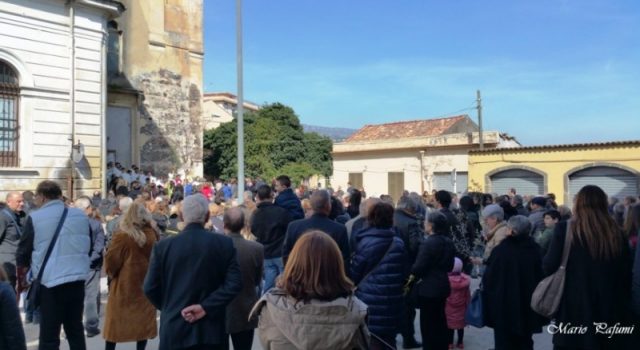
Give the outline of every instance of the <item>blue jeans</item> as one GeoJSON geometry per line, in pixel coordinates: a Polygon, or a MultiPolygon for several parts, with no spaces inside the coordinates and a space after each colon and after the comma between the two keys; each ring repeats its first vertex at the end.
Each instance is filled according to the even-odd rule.
{"type": "Polygon", "coordinates": [[[266,259],[264,261],[264,281],[263,294],[268,291],[275,286],[275,280],[284,270],[284,265],[281,257],[276,258],[266,259]]]}

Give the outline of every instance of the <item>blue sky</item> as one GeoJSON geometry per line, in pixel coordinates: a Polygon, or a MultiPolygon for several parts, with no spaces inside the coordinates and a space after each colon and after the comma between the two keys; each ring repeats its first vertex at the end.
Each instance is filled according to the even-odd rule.
{"type": "MultiPolygon", "coordinates": [[[[482,90],[484,129],[508,132],[526,145],[531,145],[640,139],[640,0],[456,0],[452,1],[414,0],[393,1],[389,0],[243,0],[245,98],[257,103],[281,102],[294,108],[303,123],[326,126],[358,128],[363,125],[443,116],[473,106],[477,89],[482,90]]],[[[235,40],[235,0],[205,0],[205,91],[236,91],[235,40]]],[[[476,119],[474,110],[463,111],[476,119]]]]}

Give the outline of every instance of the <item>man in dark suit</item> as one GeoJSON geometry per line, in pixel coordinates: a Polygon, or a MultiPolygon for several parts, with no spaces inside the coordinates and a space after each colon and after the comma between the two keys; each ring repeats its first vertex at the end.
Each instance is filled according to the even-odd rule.
{"type": "Polygon", "coordinates": [[[284,265],[282,259],[283,243],[288,225],[291,221],[291,217],[287,210],[273,204],[273,200],[271,188],[266,185],[261,185],[257,191],[257,208],[252,215],[251,220],[251,231],[256,237],[258,242],[264,246],[264,255],[265,259],[264,264],[265,272],[264,281],[264,293],[275,285],[275,278],[284,272],[284,265]]]}
{"type": "Polygon", "coordinates": [[[243,287],[241,291],[226,308],[226,328],[227,332],[231,337],[234,350],[251,350],[254,336],[254,330],[257,326],[257,320],[249,321],[249,315],[251,310],[258,299],[258,287],[262,279],[264,255],[264,247],[259,243],[247,240],[240,233],[244,226],[245,220],[244,212],[240,208],[236,207],[225,211],[223,219],[225,234],[233,240],[234,246],[238,252],[237,256],[242,276],[243,287]]]}
{"type": "Polygon", "coordinates": [[[144,291],[151,302],[161,311],[160,342],[160,350],[188,349],[193,350],[208,350],[227,349],[228,342],[225,327],[225,308],[242,289],[242,278],[233,242],[230,238],[205,230],[203,224],[209,220],[208,202],[202,194],[195,194],[184,199],[181,216],[187,227],[177,236],[160,241],[154,248],[144,285],[144,291]]]}
{"type": "Polygon", "coordinates": [[[349,245],[347,231],[345,226],[332,220],[328,217],[331,210],[331,195],[325,190],[318,190],[313,193],[310,200],[312,209],[314,213],[310,218],[294,221],[289,224],[285,237],[283,248],[283,259],[285,266],[287,261],[288,257],[296,242],[305,232],[312,230],[319,230],[328,234],[335,240],[340,249],[346,266],[349,266],[349,245]]]}

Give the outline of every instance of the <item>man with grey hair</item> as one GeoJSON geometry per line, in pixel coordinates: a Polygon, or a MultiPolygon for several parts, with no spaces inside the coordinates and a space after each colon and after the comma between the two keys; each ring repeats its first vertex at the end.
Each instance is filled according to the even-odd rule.
{"type": "Polygon", "coordinates": [[[91,198],[86,196],[82,196],[74,201],[75,207],[83,211],[89,218],[89,223],[91,242],[92,243],[90,261],[90,270],[85,283],[84,316],[84,325],[87,337],[92,337],[100,334],[99,321],[100,283],[101,272],[103,260],[103,253],[105,245],[105,235],[101,221],[95,218],[94,213],[94,209],[91,198]]]}
{"type": "Polygon", "coordinates": [[[24,202],[21,192],[9,192],[6,197],[6,206],[0,210],[0,263],[7,273],[11,285],[15,290],[16,284],[16,254],[18,245],[23,229],[23,221],[25,217],[25,213],[23,212],[24,202]]]}
{"type": "Polygon", "coordinates": [[[193,223],[205,223],[208,221],[209,211],[208,207],[209,203],[204,195],[200,195],[196,194],[196,195],[189,196],[190,200],[188,202],[186,199],[182,201],[182,210],[181,214],[182,220],[186,226],[193,223]]]}
{"type": "Polygon", "coordinates": [[[161,319],[160,350],[189,349],[227,349],[226,320],[226,307],[242,289],[242,277],[232,239],[223,235],[212,233],[204,228],[204,224],[209,219],[208,202],[202,194],[195,194],[183,199],[181,216],[186,226],[180,234],[160,241],[154,246],[148,271],[144,283],[144,291],[149,300],[161,311],[161,319]]]}
{"type": "Polygon", "coordinates": [[[511,230],[510,236],[527,235],[531,232],[531,224],[527,217],[522,215],[515,215],[510,218],[507,223],[507,228],[511,230]]]}
{"type": "Polygon", "coordinates": [[[306,219],[295,220],[289,224],[285,237],[283,248],[283,260],[286,267],[287,259],[297,240],[306,232],[312,230],[319,230],[331,236],[336,242],[341,251],[346,267],[348,266],[349,258],[349,242],[346,227],[328,218],[331,208],[331,197],[326,190],[318,190],[312,193],[310,200],[311,207],[313,211],[313,215],[306,219]]]}
{"type": "Polygon", "coordinates": [[[507,228],[504,219],[504,210],[497,204],[492,204],[487,206],[486,206],[482,212],[482,217],[485,225],[483,235],[486,241],[484,254],[482,259],[478,258],[472,258],[473,262],[478,265],[486,263],[495,247],[505,239],[507,235],[507,228]]]}

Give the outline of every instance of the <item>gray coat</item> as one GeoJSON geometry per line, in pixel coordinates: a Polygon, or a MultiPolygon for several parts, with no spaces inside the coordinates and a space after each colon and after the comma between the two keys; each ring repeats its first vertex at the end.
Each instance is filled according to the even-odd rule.
{"type": "Polygon", "coordinates": [[[545,209],[539,209],[532,211],[529,215],[529,220],[532,225],[532,229],[531,234],[535,234],[537,232],[542,231],[546,228],[544,222],[544,217],[545,209]]]}
{"type": "Polygon", "coordinates": [[[19,240],[22,230],[23,218],[19,215],[17,215],[8,208],[0,209],[0,265],[6,262],[16,265],[16,261],[15,257],[19,240]]]}
{"type": "Polygon", "coordinates": [[[239,233],[233,233],[226,235],[233,240],[233,244],[237,252],[237,258],[242,275],[242,283],[243,287],[241,291],[226,308],[226,329],[228,334],[231,334],[253,329],[257,327],[257,321],[249,322],[248,317],[251,310],[258,299],[258,287],[262,279],[264,258],[264,249],[262,245],[258,243],[244,239],[239,233]]]}

